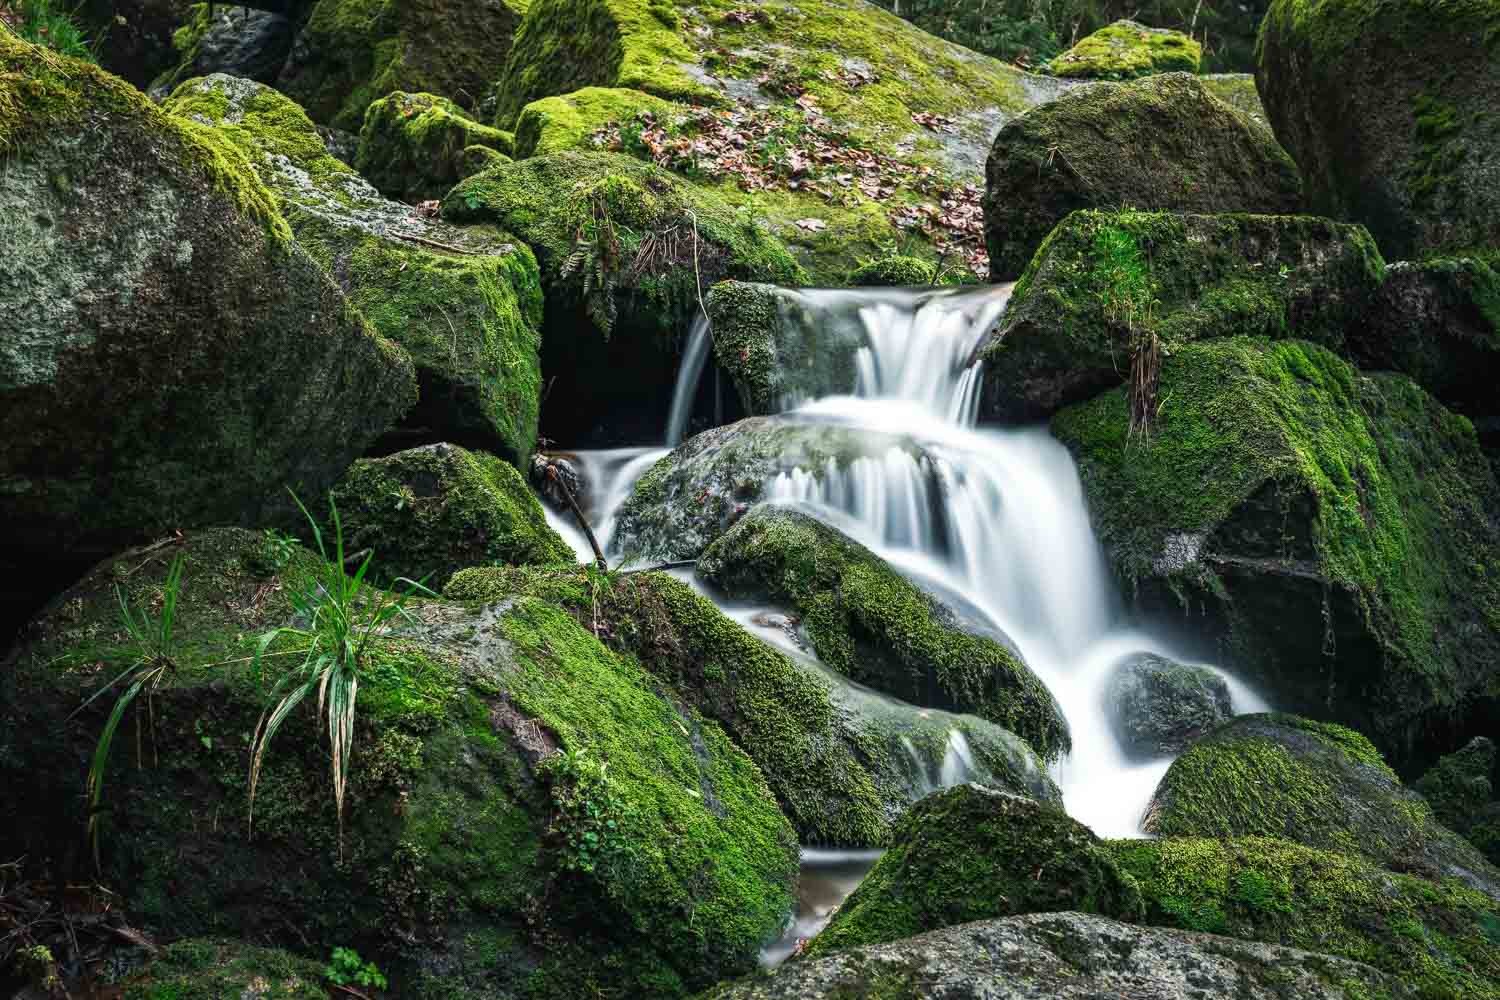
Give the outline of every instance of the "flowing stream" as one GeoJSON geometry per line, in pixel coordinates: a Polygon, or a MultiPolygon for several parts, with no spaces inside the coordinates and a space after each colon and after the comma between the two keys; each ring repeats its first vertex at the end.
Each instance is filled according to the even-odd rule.
{"type": "MultiPolygon", "coordinates": [[[[1090,525],[1086,502],[1071,455],[1042,428],[999,430],[974,426],[982,366],[971,362],[981,339],[1003,313],[1010,285],[960,290],[798,290],[796,315],[816,324],[822,315],[857,324],[853,386],[813,399],[786,399],[783,419],[831,421],[853,428],[903,436],[922,446],[923,458],[895,446],[883,455],[781,472],[766,488],[767,500],[800,506],[858,539],[920,585],[954,604],[964,616],[1005,635],[1055,697],[1070,728],[1073,751],[1053,769],[1068,812],[1103,837],[1139,837],[1142,813],[1171,759],[1133,760],[1121,749],[1105,711],[1104,689],[1122,658],[1144,651],[1191,663],[1184,651],[1125,622],[1113,581],[1090,525]]],[[[596,528],[607,548],[616,510],[640,475],[666,450],[644,448],[579,455],[594,484],[596,528]]],[[[804,858],[805,889],[792,935],[806,936],[827,920],[829,894],[847,893],[870,862],[866,854],[814,853],[804,858]]],[[[667,434],[668,444],[680,443],[688,425],[688,408],[709,354],[710,332],[701,322],[689,339],[667,434]]],[[[951,744],[944,761],[924,764],[935,788],[967,780],[966,748],[951,744]]],[[[1227,674],[1235,712],[1264,711],[1265,702],[1227,674]]],[[[756,615],[741,606],[725,608],[752,628],[756,615]]],[[[556,518],[555,525],[580,548],[578,530],[556,518]]],[[[756,628],[757,633],[775,642],[774,629],[756,628]]],[[[785,941],[767,959],[784,957],[785,941]]]]}

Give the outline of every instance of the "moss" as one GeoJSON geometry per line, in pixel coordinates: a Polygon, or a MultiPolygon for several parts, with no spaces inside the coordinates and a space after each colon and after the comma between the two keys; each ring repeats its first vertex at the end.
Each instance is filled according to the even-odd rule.
{"type": "Polygon", "coordinates": [[[585,87],[564,95],[546,97],[527,104],[520,111],[516,123],[516,154],[519,158],[590,148],[594,134],[605,127],[633,121],[642,114],[663,114],[673,107],[669,102],[642,92],[623,88],[585,87]]]}
{"type": "Polygon", "coordinates": [[[1142,912],[1141,896],[1132,879],[1123,876],[1097,838],[1057,807],[967,784],[932,795],[912,808],[895,826],[893,844],[806,950],[812,957],[843,949],[898,940],[954,924],[1034,912],[1076,911],[1137,920],[1142,912]]]}
{"type": "Polygon", "coordinates": [[[734,599],[767,599],[792,606],[799,614],[819,660],[851,679],[914,704],[972,712],[1022,736],[1047,760],[1069,749],[1066,727],[1049,693],[1013,652],[992,639],[963,632],[950,612],[862,546],[802,512],[758,506],[709,547],[698,561],[698,573],[734,599]]]}
{"type": "Polygon", "coordinates": [[[1058,76],[1119,80],[1173,71],[1198,72],[1201,56],[1201,46],[1195,39],[1178,31],[1146,27],[1131,20],[1119,20],[1088,35],[1067,51],[1050,61],[1047,70],[1058,76]]]}
{"type": "Polygon", "coordinates": [[[937,283],[938,267],[932,262],[921,258],[897,254],[870,260],[856,268],[849,275],[848,283],[853,286],[885,286],[908,287],[928,286],[937,283]]]}
{"type": "Polygon", "coordinates": [[[1323,348],[1301,342],[1237,338],[1181,346],[1161,364],[1158,419],[1148,439],[1129,441],[1126,393],[1119,389],[1057,415],[1052,429],[1077,455],[1095,525],[1117,571],[1145,609],[1161,614],[1192,614],[1220,642],[1222,655],[1289,707],[1335,719],[1367,732],[1391,759],[1404,762],[1420,733],[1450,725],[1492,682],[1500,579],[1493,564],[1496,530],[1489,516],[1497,489],[1466,419],[1453,415],[1400,375],[1361,375],[1323,348]]]}
{"type": "Polygon", "coordinates": [[[252,995],[263,1000],[322,1000],[328,995],[323,986],[323,970],[320,964],[282,951],[259,947],[232,940],[194,938],[169,944],[152,961],[145,973],[128,984],[123,991],[123,1000],[216,1000],[228,996],[252,995]]]}
{"type": "Polygon", "coordinates": [[[1181,839],[1119,841],[1108,844],[1108,851],[1138,886],[1146,902],[1148,923],[1296,947],[1351,959],[1403,978],[1423,998],[1500,997],[1500,955],[1495,938],[1498,916],[1492,899],[1452,882],[1436,884],[1406,875],[1393,874],[1356,857],[1317,850],[1275,839],[1249,837],[1231,840],[1181,839]]]}
{"type": "Polygon", "coordinates": [[[1477,737],[1457,751],[1442,758],[1417,781],[1414,786],[1429,804],[1438,820],[1467,839],[1493,863],[1500,866],[1500,823],[1500,805],[1496,804],[1495,783],[1497,754],[1494,743],[1485,737],[1477,737]]]}
{"type": "Polygon", "coordinates": [[[1201,76],[1200,80],[1206,89],[1216,97],[1237,110],[1252,121],[1269,129],[1269,124],[1257,90],[1253,73],[1216,73],[1201,76]]]}
{"type": "Polygon", "coordinates": [[[440,198],[461,179],[474,171],[465,171],[463,159],[469,148],[487,148],[509,157],[513,150],[514,136],[471,120],[451,101],[433,94],[412,94],[396,92],[372,103],[365,113],[354,167],[386,196],[411,201],[440,198]]]}

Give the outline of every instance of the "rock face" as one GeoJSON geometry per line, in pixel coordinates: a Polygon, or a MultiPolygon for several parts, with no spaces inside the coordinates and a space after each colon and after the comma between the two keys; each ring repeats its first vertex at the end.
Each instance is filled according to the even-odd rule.
{"type": "Polygon", "coordinates": [[[706,994],[706,1000],[878,1000],[895,995],[906,1000],[1090,1000],[1101,997],[1129,997],[1133,1000],[1175,1000],[1187,996],[1209,1000],[1278,1000],[1291,995],[1303,1000],[1357,1000],[1362,997],[1414,1000],[1420,995],[1397,975],[1388,975],[1363,964],[1280,946],[1243,942],[1216,936],[1133,926],[1102,917],[1075,913],[1048,913],[963,924],[904,940],[785,964],[771,974],[720,987],[706,994]]]}
{"type": "Polygon", "coordinates": [[[1258,53],[1257,83],[1276,135],[1299,164],[1308,205],[1314,212],[1366,223],[1388,257],[1403,258],[1500,246],[1500,190],[1495,169],[1500,157],[1500,137],[1489,118],[1500,99],[1500,56],[1492,43],[1497,14],[1492,3],[1421,0],[1324,4],[1295,0],[1273,0],[1263,25],[1258,53]]]}
{"type": "Polygon", "coordinates": [[[863,691],[804,657],[787,655],[755,637],[680,580],[657,572],[628,574],[596,594],[586,568],[547,569],[502,567],[461,571],[446,587],[446,598],[490,602],[530,595],[557,602],[599,629],[611,646],[634,657],[658,679],[684,695],[698,711],[719,723],[758,765],[803,843],[860,847],[886,844],[893,820],[943,781],[969,776],[1002,789],[1048,802],[1061,799],[1040,761],[1021,738],[982,719],[907,705],[863,691]],[[955,734],[963,740],[969,759],[954,750],[955,734]]]}
{"type": "Polygon", "coordinates": [[[274,198],[233,148],[209,131],[164,115],[129,86],[95,68],[28,45],[0,33],[0,208],[5,234],[0,243],[0,472],[7,532],[4,547],[38,560],[93,559],[177,526],[264,520],[288,507],[284,486],[315,495],[332,482],[361,450],[396,421],[415,399],[415,379],[405,354],[370,330],[308,256],[295,246],[274,198]]]}
{"type": "Polygon", "coordinates": [[[507,157],[512,151],[514,136],[471,120],[453,102],[433,94],[395,92],[371,104],[364,117],[354,167],[385,196],[410,201],[440,198],[468,173],[464,161],[470,147],[486,147],[507,157]]]}
{"type": "Polygon", "coordinates": [[[542,304],[536,260],[526,246],[490,227],[457,227],[426,216],[409,207],[383,198],[353,170],[329,154],[316,128],[297,105],[269,87],[220,75],[187,82],[165,105],[176,116],[211,126],[248,156],[263,181],[278,194],[297,241],[329,272],[376,329],[407,350],[416,364],[420,385],[418,405],[405,422],[402,432],[429,441],[434,438],[491,450],[520,467],[528,461],[535,442],[541,381],[538,355],[542,304]]]}
{"type": "Polygon", "coordinates": [[[1173,763],[1154,795],[1145,820],[1146,831],[1163,836],[1213,837],[1274,836],[1322,849],[1362,855],[1387,868],[1414,872],[1435,879],[1454,878],[1494,899],[1500,899],[1500,873],[1471,846],[1439,823],[1422,797],[1403,786],[1367,739],[1344,727],[1283,715],[1249,715],[1233,719],[1198,741],[1173,763]]]}
{"type": "Polygon", "coordinates": [[[1140,654],[1123,663],[1111,679],[1106,696],[1117,735],[1128,751],[1144,756],[1180,753],[1198,736],[1230,717],[1232,710],[1229,690],[1222,677],[1205,667],[1182,664],[1151,654],[1140,654]]]}
{"type": "Polygon", "coordinates": [[[891,941],[952,925],[1027,913],[1073,910],[1138,920],[1143,911],[1138,888],[1119,870],[1096,836],[1057,807],[975,785],[964,785],[932,795],[918,803],[897,823],[889,849],[807,949],[813,955],[891,941]]]}
{"type": "Polygon", "coordinates": [[[178,55],[178,63],[151,81],[149,92],[155,99],[165,98],[181,83],[191,78],[219,73],[267,84],[274,82],[292,45],[296,26],[284,13],[249,8],[213,7],[207,4],[195,4],[185,25],[176,32],[173,43],[178,55]]]}
{"type": "Polygon", "coordinates": [[[1197,73],[1201,58],[1201,45],[1193,38],[1179,31],[1148,27],[1131,20],[1119,20],[1088,35],[1070,49],[1050,61],[1046,69],[1059,77],[1124,80],[1166,72],[1197,73]]]}
{"type": "Polygon", "coordinates": [[[1015,652],[995,640],[963,631],[952,610],[920,590],[863,545],[801,511],[761,504],[703,552],[696,572],[731,599],[772,602],[796,610],[814,651],[824,664],[857,682],[910,703],[977,714],[1025,737],[1044,759],[1052,759],[1070,747],[1066,725],[1053,698],[1015,652]]]}
{"type": "Polygon", "coordinates": [[[512,0],[430,0],[374,5],[358,0],[317,0],[295,43],[276,86],[303,107],[319,123],[351,131],[360,129],[367,106],[394,91],[433,93],[449,99],[466,109],[473,109],[490,88],[507,57],[526,4],[512,0]]]}
{"type": "Polygon", "coordinates": [[[373,549],[379,582],[388,583],[398,577],[425,581],[430,589],[439,590],[455,572],[466,567],[503,563],[516,565],[570,562],[573,551],[545,521],[544,512],[519,471],[497,458],[443,443],[356,462],[333,491],[349,552],[373,549]]]}
{"type": "Polygon", "coordinates": [[[1306,343],[1237,338],[1184,345],[1162,361],[1157,396],[1163,402],[1149,435],[1129,441],[1127,393],[1122,388],[1057,414],[1051,429],[1075,454],[1097,534],[1139,612],[1187,625],[1217,645],[1211,660],[1238,672],[1284,708],[1338,721],[1368,733],[1391,760],[1404,767],[1420,742],[1463,731],[1463,717],[1492,686],[1500,660],[1497,486],[1468,421],[1451,413],[1402,375],[1359,373],[1325,349],[1306,343]]]}
{"type": "MultiPolygon", "coordinates": [[[[236,528],[188,534],[170,656],[176,670],[155,694],[149,751],[136,763],[134,739],[116,738],[105,787],[100,878],[117,887],[136,927],[165,938],[228,932],[325,956],[336,945],[377,957],[402,996],[583,996],[607,986],[639,996],[676,997],[754,968],[758,947],[783,924],[797,867],[797,843],[757,767],[712,723],[553,604],[527,597],[485,607],[423,602],[400,634],[378,637],[365,649],[357,705],[358,730],[341,835],[328,783],[327,725],[307,701],[293,713],[267,751],[251,828],[247,822],[245,733],[254,729],[284,657],[250,663],[257,631],[294,620],[289,594],[309,592],[314,560],[236,528]]],[[[73,714],[85,698],[139,653],[117,628],[117,581],[128,606],[154,615],[173,552],[128,552],[85,579],[36,624],[9,666],[0,709],[12,723],[0,735],[0,777],[14,821],[0,829],[0,849],[62,876],[86,869],[83,804],[84,776],[112,696],[73,714]]]]}
{"type": "Polygon", "coordinates": [[[1024,277],[1017,283],[998,330],[980,352],[986,371],[980,414],[989,420],[1032,421],[1126,381],[1134,329],[1150,330],[1167,355],[1188,341],[1233,336],[1297,337],[1340,350],[1362,325],[1384,277],[1384,263],[1369,234],[1361,227],[1301,216],[1193,215],[1091,210],[1069,214],[1042,244],[1024,277]]]}
{"type": "Polygon", "coordinates": [[[1191,74],[1171,73],[1122,84],[1100,84],[1070,92],[1009,122],[995,138],[986,167],[985,228],[993,282],[1018,278],[1051,229],[1074,209],[1128,205],[1138,210],[1207,213],[1241,212],[1283,214],[1299,210],[1299,187],[1294,164],[1267,133],[1216,97],[1191,74]]]}
{"type": "Polygon", "coordinates": [[[1495,792],[1497,754],[1494,742],[1486,737],[1477,737],[1458,751],[1444,757],[1415,783],[1415,788],[1428,802],[1438,820],[1467,839],[1494,864],[1500,865],[1500,801],[1495,792]]]}

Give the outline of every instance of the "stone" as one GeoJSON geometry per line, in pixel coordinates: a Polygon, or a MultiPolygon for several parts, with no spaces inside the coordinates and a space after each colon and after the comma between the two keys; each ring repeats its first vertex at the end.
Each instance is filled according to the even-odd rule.
{"type": "Polygon", "coordinates": [[[1156,756],[1180,753],[1195,739],[1233,714],[1228,686],[1221,676],[1207,667],[1179,663],[1151,654],[1137,654],[1119,665],[1109,683],[1106,699],[1117,736],[1128,752],[1142,756],[1156,756]]]}

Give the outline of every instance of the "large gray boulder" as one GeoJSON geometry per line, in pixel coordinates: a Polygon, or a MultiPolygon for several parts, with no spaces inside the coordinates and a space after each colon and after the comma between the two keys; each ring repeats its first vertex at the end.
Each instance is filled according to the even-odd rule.
{"type": "Polygon", "coordinates": [[[1232,705],[1227,683],[1219,674],[1204,666],[1184,664],[1151,654],[1139,654],[1119,665],[1106,690],[1106,703],[1118,737],[1129,752],[1144,756],[1180,753],[1197,737],[1231,716],[1232,705]]]}

